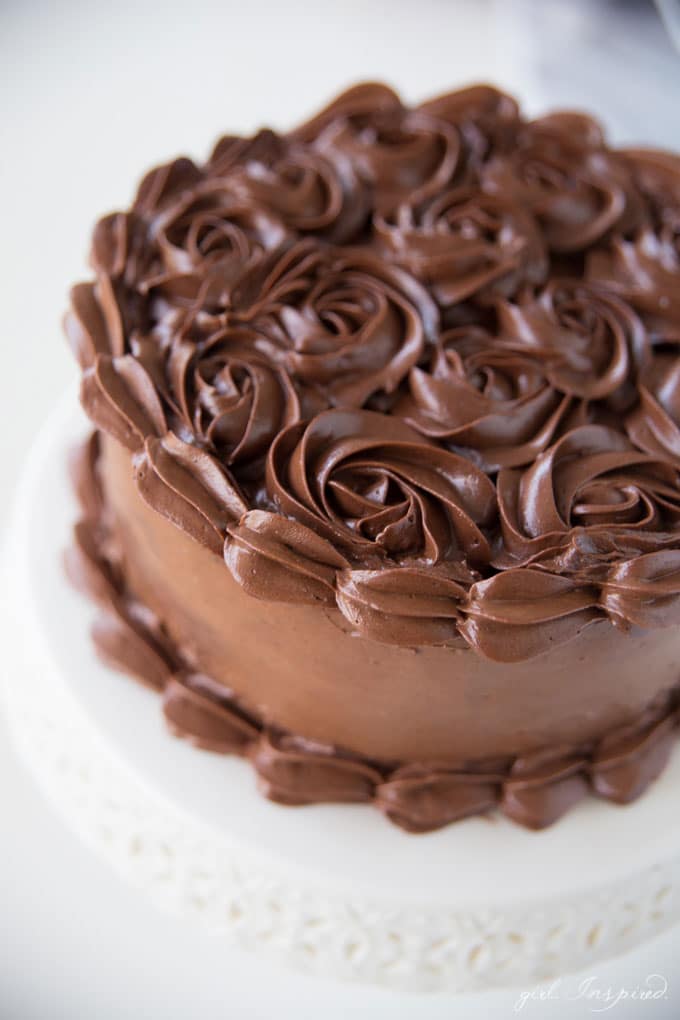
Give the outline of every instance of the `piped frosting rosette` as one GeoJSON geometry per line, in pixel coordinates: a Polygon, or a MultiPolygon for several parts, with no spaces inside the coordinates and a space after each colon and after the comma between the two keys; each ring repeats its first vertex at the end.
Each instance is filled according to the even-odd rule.
{"type": "MultiPolygon", "coordinates": [[[[82,400],[91,420],[132,452],[137,487],[146,503],[225,561],[234,579],[254,597],[323,605],[339,625],[376,640],[407,645],[465,645],[502,662],[534,656],[599,621],[621,626],[668,626],[677,619],[680,542],[680,305],[680,177],[678,157],[656,151],[612,149],[592,117],[565,111],[529,122],[511,97],[489,86],[474,86],[411,107],[385,85],[371,83],[351,89],[294,131],[220,138],[205,165],[182,157],[147,173],[130,208],[104,217],[94,231],[91,259],[95,280],[75,286],[65,327],[83,372],[82,400]]],[[[93,554],[91,536],[81,534],[83,555],[93,554]]]]}

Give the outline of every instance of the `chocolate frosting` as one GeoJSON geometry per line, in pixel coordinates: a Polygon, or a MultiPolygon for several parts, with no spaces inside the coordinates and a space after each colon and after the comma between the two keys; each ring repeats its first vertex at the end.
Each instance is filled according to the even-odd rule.
{"type": "Polygon", "coordinates": [[[475,187],[463,186],[438,194],[430,201],[402,203],[388,216],[375,213],[374,224],[377,239],[388,256],[430,287],[433,295],[443,309],[473,298],[482,303],[492,303],[496,297],[514,294],[523,286],[542,283],[547,273],[548,263],[539,227],[531,214],[522,207],[475,187]]]}
{"type": "MultiPolygon", "coordinates": [[[[146,174],[130,210],[105,216],[94,230],[91,258],[95,279],[74,287],[65,330],[83,371],[81,400],[93,423],[131,451],[138,490],[146,503],[221,558],[241,587],[257,598],[319,604],[343,627],[389,644],[466,646],[499,662],[534,657],[602,619],[618,626],[676,626],[680,602],[675,557],[680,555],[680,303],[680,158],[669,153],[609,147],[600,126],[584,113],[560,112],[529,122],[511,97],[481,84],[409,108],[389,87],[371,82],[351,89],[287,135],[264,129],[250,138],[224,136],[203,165],[181,157],[146,174]]],[[[81,573],[104,600],[116,574],[93,580],[98,534],[80,533],[81,573]]],[[[387,812],[402,816],[413,776],[382,801],[387,812]]],[[[296,771],[278,766],[278,746],[267,752],[273,790],[296,771]]],[[[529,786],[506,794],[516,811],[531,812],[529,786]]],[[[567,769],[560,780],[567,799],[577,796],[582,783],[567,769]]],[[[465,788],[470,803],[484,802],[490,788],[465,788]]],[[[161,667],[151,655],[141,671],[157,679],[161,667]]],[[[447,775],[430,788],[453,788],[459,780],[447,775]]],[[[98,639],[110,649],[115,641],[110,630],[98,639]]],[[[90,490],[89,512],[94,518],[98,496],[90,490]]],[[[143,656],[133,637],[128,655],[143,656]]]]}
{"type": "MultiPolygon", "coordinates": [[[[617,728],[598,741],[578,747],[558,747],[519,757],[480,761],[401,763],[375,760],[271,727],[244,706],[232,690],[193,669],[185,652],[173,642],[156,616],[129,592],[108,527],[97,474],[98,444],[92,437],[71,458],[72,475],[83,513],[66,563],[71,580],[102,607],[92,632],[102,659],[161,693],[164,716],[171,732],[209,751],[247,756],[256,771],[262,793],[281,804],[300,805],[322,802],[373,803],[389,820],[411,833],[428,832],[463,818],[499,809],[518,824],[537,829],[550,825],[589,792],[615,803],[626,803],[640,795],[665,766],[680,722],[680,687],[656,699],[636,723],[617,728]]],[[[332,599],[335,571],[347,617],[377,640],[392,641],[399,630],[418,638],[422,628],[434,630],[432,641],[458,640],[456,625],[477,628],[478,640],[493,657],[496,645],[507,660],[507,630],[529,632],[516,643],[524,654],[526,639],[541,644],[548,628],[551,640],[565,640],[587,624],[597,605],[597,589],[579,590],[572,581],[531,568],[509,570],[479,582],[460,563],[418,568],[409,566],[363,571],[348,569],[332,544],[277,514],[251,510],[239,524],[229,526],[239,552],[234,569],[243,573],[245,589],[259,596],[257,576],[268,562],[282,587],[281,598],[311,601],[332,599]],[[471,585],[473,602],[464,620],[461,612],[467,585],[471,585]]],[[[644,621],[651,625],[680,625],[680,551],[662,552],[645,555],[612,571],[606,588],[612,614],[629,617],[622,599],[664,618],[644,621]]]]}
{"type": "Polygon", "coordinates": [[[409,375],[409,390],[398,403],[395,412],[423,435],[457,449],[491,475],[501,467],[513,467],[532,462],[563,430],[587,419],[586,403],[557,390],[548,379],[546,363],[526,346],[498,335],[481,326],[454,327],[442,332],[432,352],[430,364],[414,368],[409,375]]]}

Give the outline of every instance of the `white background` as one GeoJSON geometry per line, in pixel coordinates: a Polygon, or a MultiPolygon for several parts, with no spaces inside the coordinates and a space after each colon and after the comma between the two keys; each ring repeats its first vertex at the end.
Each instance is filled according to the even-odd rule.
{"type": "MultiPolygon", "coordinates": [[[[266,121],[283,128],[307,114],[347,84],[366,77],[386,79],[413,100],[467,81],[492,78],[514,90],[534,109],[557,102],[589,105],[609,120],[616,138],[680,145],[680,65],[652,12],[641,17],[646,4],[581,2],[415,0],[263,3],[259,0],[210,4],[191,0],[152,3],[0,2],[0,292],[3,330],[0,387],[2,490],[0,524],[5,520],[13,486],[32,436],[59,392],[76,374],[58,328],[69,285],[84,275],[88,232],[97,215],[126,204],[143,169],[182,150],[200,159],[221,131],[250,131],[266,121]]],[[[267,967],[153,911],[117,881],[60,827],[13,759],[0,724],[0,1020],[210,1020],[267,1016],[265,1003],[277,1001],[279,1017],[441,1017],[511,1017],[517,993],[495,993],[470,1003],[440,996],[417,1001],[374,990],[332,986],[267,967]]],[[[677,934],[658,940],[631,958],[597,969],[597,986],[632,989],[654,971],[669,978],[669,999],[662,1003],[617,1005],[615,1016],[669,1018],[680,1015],[680,942],[677,934]]],[[[590,1015],[588,1004],[575,998],[579,981],[569,978],[549,1003],[529,1003],[520,1015],[564,1018],[590,1015]]]]}

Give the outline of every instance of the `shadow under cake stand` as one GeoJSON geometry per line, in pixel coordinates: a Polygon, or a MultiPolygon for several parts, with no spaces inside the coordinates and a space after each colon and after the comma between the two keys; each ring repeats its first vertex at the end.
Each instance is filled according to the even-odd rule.
{"type": "Polygon", "coordinates": [[[530,833],[498,815],[470,819],[430,834],[412,837],[362,805],[323,805],[294,809],[274,805],[256,793],[254,774],[246,762],[197,750],[165,732],[158,696],[100,664],[87,635],[94,610],[66,583],[60,562],[77,512],[66,474],[66,452],[86,431],[74,394],[69,392],[44,427],[30,455],[17,496],[5,557],[6,637],[17,665],[5,685],[8,714],[15,745],[41,788],[69,826],[122,876],[165,910],[196,919],[218,935],[316,973],[415,991],[441,989],[463,992],[522,984],[561,976],[630,949],[680,920],[680,745],[662,777],[642,799],[625,809],[589,798],[546,832],[530,833]]]}

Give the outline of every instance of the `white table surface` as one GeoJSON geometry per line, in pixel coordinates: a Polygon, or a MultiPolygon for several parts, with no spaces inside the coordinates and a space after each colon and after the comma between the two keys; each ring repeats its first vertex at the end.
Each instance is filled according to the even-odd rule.
{"type": "MultiPolygon", "coordinates": [[[[348,83],[363,77],[386,78],[414,99],[469,80],[495,76],[538,107],[541,87],[550,96],[550,78],[525,27],[513,34],[507,18],[493,22],[493,3],[434,0],[343,0],[339,3],[209,3],[172,0],[150,4],[3,0],[0,9],[0,293],[4,330],[0,376],[2,490],[0,526],[27,447],[55,396],[76,374],[58,329],[68,285],[84,275],[88,231],[97,215],[126,204],[142,169],[181,150],[200,157],[222,130],[250,130],[265,120],[285,127],[348,83]]],[[[518,992],[494,993],[470,1001],[438,996],[417,1000],[373,989],[331,985],[278,970],[159,913],[120,883],[60,825],[15,760],[0,719],[0,1020],[204,1020],[269,1016],[275,1000],[279,1017],[296,1017],[506,1017],[514,1015],[518,992]]],[[[680,1016],[680,933],[657,939],[634,955],[598,968],[594,974],[565,979],[547,1001],[529,1001],[518,1015],[562,1018],[586,1016],[608,1004],[579,996],[580,981],[590,978],[590,991],[632,994],[653,973],[668,979],[668,997],[652,1002],[621,1001],[613,1008],[619,1018],[680,1016]]],[[[641,138],[662,142],[669,123],[662,110],[674,95],[668,79],[677,68],[657,26],[647,21],[642,29],[667,83],[641,138]]],[[[558,4],[562,35],[583,32],[573,5],[558,4]]],[[[622,29],[616,60],[635,37],[617,20],[606,37],[622,29]]],[[[570,79],[562,66],[552,95],[566,101],[570,79]]],[[[573,79],[575,99],[586,102],[582,61],[573,79]]],[[[615,131],[623,136],[629,129],[618,104],[611,102],[615,131]]],[[[606,53],[600,53],[598,83],[609,76],[606,53]]],[[[598,87],[595,106],[607,107],[607,98],[598,87]]],[[[0,670],[11,674],[12,662],[4,659],[0,670]]]]}

